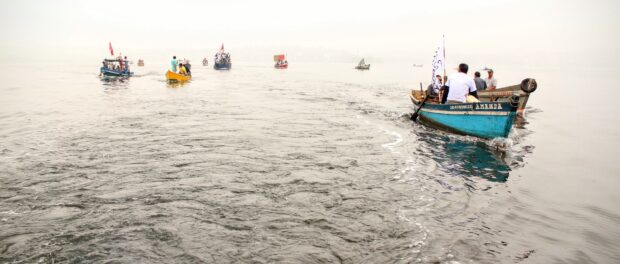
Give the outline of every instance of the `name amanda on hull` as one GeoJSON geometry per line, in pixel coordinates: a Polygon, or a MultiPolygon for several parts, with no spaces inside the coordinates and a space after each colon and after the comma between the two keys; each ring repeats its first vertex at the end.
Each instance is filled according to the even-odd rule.
{"type": "Polygon", "coordinates": [[[477,103],[475,104],[454,105],[450,105],[450,110],[501,110],[503,109],[500,103],[477,103]]]}

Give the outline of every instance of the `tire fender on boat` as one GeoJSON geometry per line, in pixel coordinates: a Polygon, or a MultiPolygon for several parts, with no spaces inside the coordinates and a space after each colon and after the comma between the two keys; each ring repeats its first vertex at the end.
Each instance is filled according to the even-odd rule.
{"type": "Polygon", "coordinates": [[[537,83],[535,79],[531,78],[527,78],[523,80],[520,85],[521,90],[525,92],[526,93],[530,93],[534,92],[537,88],[537,83]]]}

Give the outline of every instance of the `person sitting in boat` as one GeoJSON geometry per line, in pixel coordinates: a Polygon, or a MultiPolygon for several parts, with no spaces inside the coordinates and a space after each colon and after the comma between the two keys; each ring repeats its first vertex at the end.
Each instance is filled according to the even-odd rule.
{"type": "Polygon", "coordinates": [[[184,65],[185,64],[180,63],[182,64],[179,64],[179,74],[183,75],[187,75],[187,71],[184,65]]]}
{"type": "Polygon", "coordinates": [[[445,89],[443,98],[442,99],[442,103],[462,103],[466,103],[468,94],[478,98],[476,86],[474,81],[471,77],[467,75],[468,69],[468,65],[464,63],[460,63],[458,68],[458,72],[449,76],[448,80],[444,88],[445,89]]]}
{"type": "Polygon", "coordinates": [[[483,91],[481,90],[486,90],[487,86],[485,80],[482,79],[481,76],[480,72],[476,71],[474,74],[475,78],[474,77],[474,81],[476,85],[477,90],[483,91]]]}
{"type": "Polygon", "coordinates": [[[171,71],[176,73],[177,72],[177,68],[178,62],[175,55],[174,57],[173,55],[173,59],[171,61],[171,71]]]}
{"type": "Polygon", "coordinates": [[[430,84],[429,85],[427,88],[427,94],[431,96],[435,96],[439,95],[439,90],[441,89],[442,85],[442,80],[441,75],[436,75],[436,81],[430,84]]]}
{"type": "Polygon", "coordinates": [[[186,71],[187,75],[191,76],[191,63],[190,65],[189,61],[185,60],[183,64],[184,67],[186,71]]]}

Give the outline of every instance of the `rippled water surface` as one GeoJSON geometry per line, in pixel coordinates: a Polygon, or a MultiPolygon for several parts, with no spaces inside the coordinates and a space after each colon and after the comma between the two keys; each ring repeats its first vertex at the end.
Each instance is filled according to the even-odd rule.
{"type": "Polygon", "coordinates": [[[444,133],[410,122],[412,107],[406,94],[422,80],[426,82],[428,70],[402,65],[376,64],[371,71],[359,72],[344,64],[292,64],[288,70],[277,70],[266,64],[236,63],[229,72],[194,65],[194,80],[184,85],[168,85],[164,80],[165,64],[144,67],[135,69],[136,76],[128,80],[105,81],[97,77],[97,64],[68,68],[57,65],[32,65],[27,75],[18,67],[2,65],[0,99],[0,262],[24,263],[444,263],[620,263],[620,201],[617,157],[620,138],[616,85],[620,79],[617,70],[592,73],[592,79],[580,79],[576,73],[549,69],[506,69],[497,73],[501,86],[516,83],[526,77],[536,77],[540,88],[532,95],[526,115],[506,140],[484,140],[444,133]],[[593,78],[605,95],[596,102],[581,102],[593,78]]]}

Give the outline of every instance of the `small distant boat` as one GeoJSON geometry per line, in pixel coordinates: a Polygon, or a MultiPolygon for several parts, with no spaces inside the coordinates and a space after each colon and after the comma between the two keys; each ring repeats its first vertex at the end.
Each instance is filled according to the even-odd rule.
{"type": "Polygon", "coordinates": [[[141,59],[139,59],[137,65],[137,66],[142,67],[144,66],[144,61],[141,59]]]}
{"type": "Polygon", "coordinates": [[[173,72],[169,70],[168,70],[166,74],[166,79],[171,82],[183,82],[191,80],[191,75],[184,75],[173,72]]]}
{"type": "Polygon", "coordinates": [[[426,95],[425,91],[412,90],[410,94],[410,98],[413,103],[416,110],[421,107],[419,111],[420,120],[425,124],[440,129],[459,134],[468,135],[490,139],[500,137],[507,137],[512,127],[516,114],[519,103],[519,96],[514,96],[510,97],[509,102],[488,102],[466,103],[457,103],[441,104],[436,101],[430,101],[430,98],[422,105],[426,95]]]}
{"type": "Polygon", "coordinates": [[[423,67],[423,65],[421,64],[413,64],[413,67],[423,67]]]}
{"type": "Polygon", "coordinates": [[[521,84],[514,85],[496,89],[494,90],[481,90],[477,92],[481,102],[506,102],[510,100],[511,96],[519,96],[519,104],[517,110],[518,114],[523,114],[530,95],[532,93],[537,89],[537,84],[536,80],[531,78],[527,78],[522,81],[521,84]]]}
{"type": "Polygon", "coordinates": [[[365,59],[362,59],[355,68],[355,69],[362,70],[369,70],[370,66],[370,64],[366,64],[365,61],[365,59]]]}
{"type": "Polygon", "coordinates": [[[104,59],[102,63],[104,65],[100,69],[100,76],[125,77],[129,77],[133,75],[133,72],[130,72],[129,61],[121,59],[120,60],[120,56],[119,59],[104,59]]]}
{"type": "Polygon", "coordinates": [[[219,70],[230,70],[232,65],[231,60],[230,54],[224,51],[224,44],[222,44],[220,51],[215,55],[214,64],[214,69],[219,70]]]}
{"type": "Polygon", "coordinates": [[[288,66],[288,62],[286,59],[284,54],[279,54],[281,55],[274,55],[274,61],[276,62],[274,66],[276,68],[282,69],[286,69],[288,66]]]}
{"type": "Polygon", "coordinates": [[[204,59],[203,57],[202,65],[204,66],[208,66],[208,61],[206,57],[204,59]]]}

